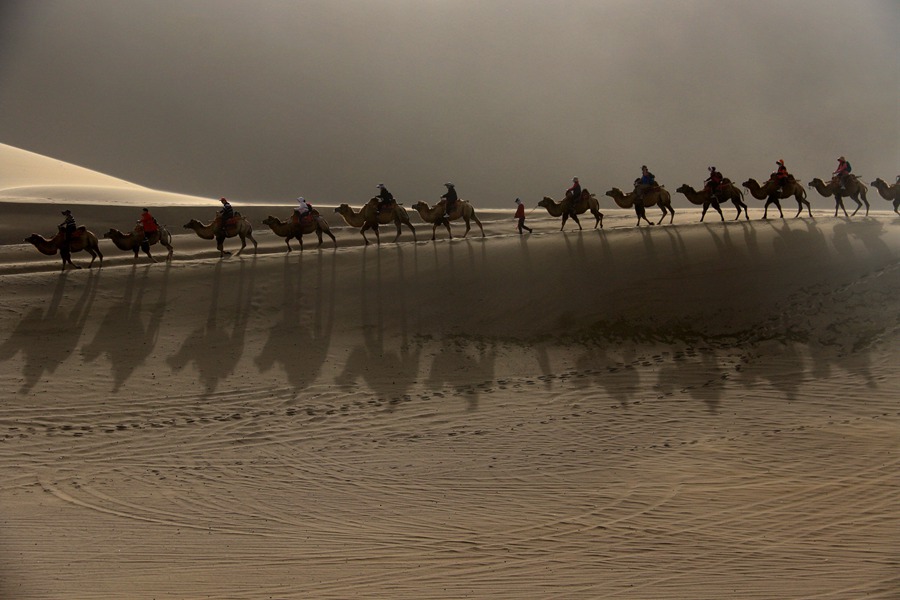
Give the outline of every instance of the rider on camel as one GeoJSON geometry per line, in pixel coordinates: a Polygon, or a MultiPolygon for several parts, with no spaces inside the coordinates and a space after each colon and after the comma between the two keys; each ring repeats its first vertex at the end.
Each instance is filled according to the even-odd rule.
{"type": "Polygon", "coordinates": [[[154,234],[158,234],[159,229],[157,221],[151,214],[147,208],[143,208],[138,224],[144,235],[144,239],[149,240],[153,237],[154,234]]]}
{"type": "Polygon", "coordinates": [[[705,180],[705,186],[709,191],[711,198],[718,201],[718,196],[717,196],[719,187],[724,179],[722,174],[717,170],[715,166],[711,166],[707,168],[711,175],[705,180]]]}
{"type": "Polygon", "coordinates": [[[444,218],[449,218],[451,212],[455,209],[458,197],[454,184],[451,181],[444,184],[447,188],[448,192],[440,197],[446,200],[444,218]]]}
{"type": "Polygon", "coordinates": [[[642,176],[636,181],[635,188],[635,201],[641,201],[646,193],[656,185],[655,176],[649,171],[647,166],[643,165],[641,168],[642,172],[642,176]]]}
{"type": "Polygon", "coordinates": [[[76,222],[70,210],[66,209],[60,213],[65,216],[64,221],[58,227],[63,230],[64,236],[63,242],[66,249],[68,249],[73,236],[77,228],[76,222]]]}
{"type": "Polygon", "coordinates": [[[576,204],[581,199],[582,193],[582,189],[580,185],[579,179],[577,176],[572,178],[573,185],[567,189],[565,193],[566,197],[571,196],[571,201],[569,207],[569,211],[572,216],[576,216],[576,204]]]}
{"type": "Polygon", "coordinates": [[[235,216],[235,212],[232,206],[225,197],[220,198],[222,208],[217,217],[216,222],[215,233],[217,238],[225,236],[225,230],[229,220],[235,216]]]}
{"type": "Polygon", "coordinates": [[[787,170],[783,159],[780,159],[775,162],[778,166],[777,170],[771,176],[772,180],[776,182],[776,192],[785,189],[789,182],[790,182],[791,176],[787,170]]]}
{"type": "Polygon", "coordinates": [[[377,197],[379,198],[377,206],[377,213],[381,213],[385,209],[389,208],[391,204],[395,202],[393,194],[387,189],[383,183],[379,183],[377,187],[380,191],[377,197]]]}
{"type": "Polygon", "coordinates": [[[298,206],[294,208],[297,218],[298,223],[302,221],[306,216],[310,214],[312,210],[312,206],[306,201],[304,197],[297,197],[298,206]]]}
{"type": "Polygon", "coordinates": [[[838,167],[833,173],[833,179],[838,181],[842,190],[846,189],[846,184],[849,179],[851,171],[851,166],[844,156],[840,156],[838,160],[838,167]]]}

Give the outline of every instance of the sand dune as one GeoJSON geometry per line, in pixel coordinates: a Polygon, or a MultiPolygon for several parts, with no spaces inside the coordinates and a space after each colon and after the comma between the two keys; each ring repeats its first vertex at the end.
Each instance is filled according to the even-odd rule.
{"type": "MultiPolygon", "coordinates": [[[[608,211],[607,229],[558,232],[558,220],[533,217],[536,234],[519,237],[509,216],[486,219],[486,238],[421,240],[364,247],[357,232],[341,227],[337,246],[284,254],[283,240],[261,233],[259,253],[218,261],[209,242],[178,233],[175,261],[151,265],[110,248],[105,268],[58,273],[58,263],[17,242],[0,246],[0,368],[5,386],[0,424],[0,598],[71,598],[894,598],[900,582],[896,543],[900,537],[900,380],[895,373],[900,307],[900,221],[886,211],[853,220],[827,218],[763,221],[756,206],[751,221],[698,223],[699,211],[681,211],[674,226],[637,229],[626,211],[608,211]]],[[[6,202],[13,228],[27,229],[46,208],[6,202]]],[[[86,220],[110,219],[110,207],[85,205],[78,208],[86,220]]],[[[199,207],[168,207],[174,223],[199,207]]],[[[131,206],[113,218],[131,218],[131,206]]]]}

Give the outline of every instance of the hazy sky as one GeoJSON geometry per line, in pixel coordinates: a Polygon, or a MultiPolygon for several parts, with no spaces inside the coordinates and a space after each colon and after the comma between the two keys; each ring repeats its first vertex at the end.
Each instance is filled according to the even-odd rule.
{"type": "Polygon", "coordinates": [[[476,205],[509,208],[517,195],[531,205],[544,195],[560,196],[574,174],[592,191],[629,187],[645,163],[672,192],[682,182],[699,187],[712,163],[732,179],[765,178],[781,157],[799,178],[828,177],[842,153],[867,180],[900,175],[900,3],[895,0],[583,0],[322,0],[3,0],[0,4],[0,141],[158,189],[236,200],[292,201],[299,194],[321,203],[364,202],[382,180],[403,202],[438,199],[447,180],[476,205]]]}

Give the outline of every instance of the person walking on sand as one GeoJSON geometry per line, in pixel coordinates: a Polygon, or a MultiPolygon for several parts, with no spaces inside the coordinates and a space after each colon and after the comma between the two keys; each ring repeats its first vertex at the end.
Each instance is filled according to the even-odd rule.
{"type": "Polygon", "coordinates": [[[531,234],[533,230],[525,225],[525,207],[519,198],[516,198],[515,202],[517,206],[514,219],[515,217],[517,220],[517,228],[520,235],[524,234],[523,233],[523,229],[528,231],[531,234]]]}

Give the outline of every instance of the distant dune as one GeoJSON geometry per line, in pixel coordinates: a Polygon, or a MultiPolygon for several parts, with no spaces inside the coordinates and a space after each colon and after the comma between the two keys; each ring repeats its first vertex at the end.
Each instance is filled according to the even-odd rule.
{"type": "Polygon", "coordinates": [[[68,204],[165,205],[186,205],[209,204],[211,199],[155,190],[69,163],[0,143],[0,201],[32,202],[39,203],[53,202],[68,204]]]}

